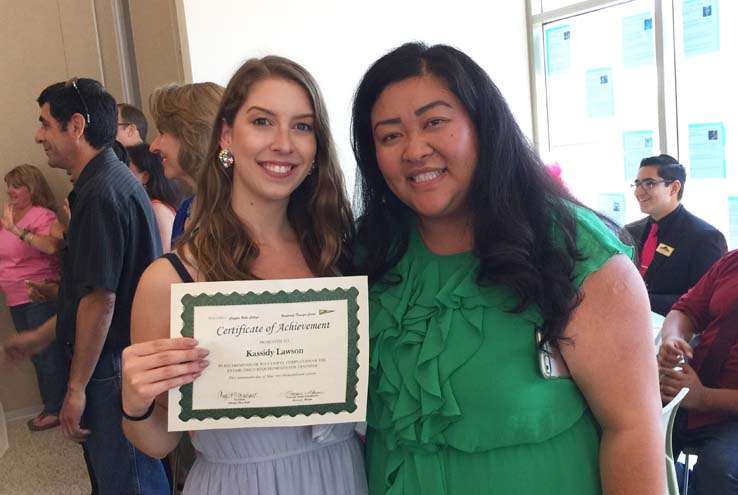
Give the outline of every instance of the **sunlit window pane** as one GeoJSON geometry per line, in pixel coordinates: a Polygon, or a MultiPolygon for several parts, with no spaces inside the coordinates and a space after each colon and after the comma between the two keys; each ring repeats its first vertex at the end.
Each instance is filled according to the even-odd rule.
{"type": "Polygon", "coordinates": [[[658,132],[657,79],[654,40],[654,21],[651,1],[640,0],[558,21],[544,25],[545,62],[549,131],[548,152],[543,153],[546,161],[559,163],[563,172],[563,179],[574,194],[585,203],[608,214],[620,223],[632,221],[642,216],[628,186],[634,178],[640,159],[655,154],[659,148],[658,132]]]}
{"type": "Polygon", "coordinates": [[[687,168],[688,176],[683,203],[688,209],[716,226],[725,234],[731,248],[738,247],[738,155],[734,140],[738,139],[738,98],[732,73],[738,57],[738,32],[734,27],[738,19],[738,2],[727,0],[680,0],[675,2],[675,49],[676,53],[679,148],[680,160],[687,168]]]}

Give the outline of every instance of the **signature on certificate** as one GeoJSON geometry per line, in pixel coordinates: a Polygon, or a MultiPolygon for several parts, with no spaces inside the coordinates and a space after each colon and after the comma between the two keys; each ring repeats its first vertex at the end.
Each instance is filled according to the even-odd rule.
{"type": "Polygon", "coordinates": [[[290,390],[283,393],[284,397],[291,400],[295,402],[312,400],[317,398],[324,394],[324,392],[310,389],[312,390],[298,391],[294,391],[290,390]]]}
{"type": "Polygon", "coordinates": [[[225,392],[221,390],[218,392],[217,397],[227,400],[234,400],[239,401],[256,398],[259,395],[255,392],[251,392],[247,393],[233,391],[229,392],[225,392]]]}

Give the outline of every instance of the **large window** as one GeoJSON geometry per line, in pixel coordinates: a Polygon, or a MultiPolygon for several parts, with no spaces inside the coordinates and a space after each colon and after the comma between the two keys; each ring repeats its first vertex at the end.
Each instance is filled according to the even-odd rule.
{"type": "Polygon", "coordinates": [[[629,185],[634,180],[640,158],[661,153],[668,153],[678,158],[687,168],[688,175],[683,202],[686,207],[722,230],[732,247],[738,247],[738,171],[731,161],[738,153],[730,140],[738,126],[738,97],[729,85],[728,72],[738,53],[738,34],[725,28],[738,20],[738,2],[713,0],[556,1],[552,0],[531,0],[532,39],[535,57],[536,143],[545,161],[558,163],[562,167],[564,181],[579,199],[624,224],[642,217],[629,185]]]}
{"type": "Polygon", "coordinates": [[[698,0],[675,2],[674,17],[677,115],[678,119],[678,151],[680,159],[688,168],[688,182],[685,189],[685,204],[690,210],[714,224],[725,234],[731,248],[738,248],[738,155],[735,144],[738,134],[738,96],[731,73],[738,57],[738,33],[734,27],[738,21],[738,3],[734,0],[698,0]]]}

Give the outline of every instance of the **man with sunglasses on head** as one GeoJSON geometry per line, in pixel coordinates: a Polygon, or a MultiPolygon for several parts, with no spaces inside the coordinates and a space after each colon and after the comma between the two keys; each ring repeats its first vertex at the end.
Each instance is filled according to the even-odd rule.
{"type": "Polygon", "coordinates": [[[75,184],[68,198],[72,217],[61,254],[62,268],[57,315],[33,331],[14,337],[4,345],[10,357],[18,358],[36,353],[56,338],[66,350],[70,363],[70,369],[66,395],[60,414],[61,425],[65,438],[82,443],[94,493],[129,495],[169,493],[169,486],[161,462],[138,451],[129,443],[122,432],[121,391],[121,352],[130,342],[130,313],[136,285],[144,269],[161,254],[161,245],[150,200],[138,181],[112,151],[117,129],[117,109],[115,99],[95,79],[74,79],[49,86],[38,97],[40,126],[33,139],[44,147],[49,166],[67,171],[75,184]]]}
{"type": "Polygon", "coordinates": [[[648,290],[652,311],[665,316],[680,296],[688,291],[727,250],[726,241],[722,233],[713,226],[688,212],[681,203],[686,179],[685,167],[670,155],[663,154],[642,159],[637,176],[632,186],[642,212],[648,214],[646,218],[624,226],[636,241],[640,260],[640,270],[648,290]]]}

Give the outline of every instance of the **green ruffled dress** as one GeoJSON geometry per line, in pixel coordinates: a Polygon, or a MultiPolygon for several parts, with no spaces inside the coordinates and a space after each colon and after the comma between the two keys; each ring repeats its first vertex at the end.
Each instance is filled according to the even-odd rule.
{"type": "MultiPolygon", "coordinates": [[[[506,312],[516,304],[515,294],[506,287],[480,287],[474,282],[479,261],[470,253],[443,256],[430,253],[414,230],[406,254],[391,272],[401,275],[403,283],[392,286],[374,285],[370,290],[370,378],[366,461],[370,494],[412,495],[457,494],[544,494],[591,495],[601,493],[598,462],[600,429],[577,386],[570,378],[543,379],[539,369],[534,329],[543,322],[537,310],[531,308],[520,314],[506,312]]],[[[616,253],[632,254],[593,213],[577,207],[577,247],[586,258],[575,265],[575,283],[579,285],[616,253]]]]}

